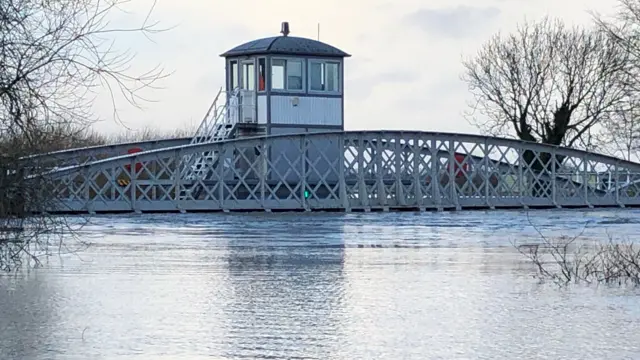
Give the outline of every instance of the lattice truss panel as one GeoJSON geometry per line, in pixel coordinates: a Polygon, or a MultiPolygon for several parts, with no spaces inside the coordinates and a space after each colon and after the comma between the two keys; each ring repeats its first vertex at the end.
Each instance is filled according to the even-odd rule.
{"type": "Polygon", "coordinates": [[[130,155],[102,161],[54,173],[52,177],[64,209],[80,211],[138,210],[142,211],[286,209],[342,209],[400,207],[424,208],[480,207],[640,205],[640,165],[595,154],[510,140],[467,135],[388,132],[348,132],[336,133],[276,136],[185,146],[130,155]],[[193,167],[195,159],[206,159],[195,176],[188,180],[180,174],[193,167]]]}

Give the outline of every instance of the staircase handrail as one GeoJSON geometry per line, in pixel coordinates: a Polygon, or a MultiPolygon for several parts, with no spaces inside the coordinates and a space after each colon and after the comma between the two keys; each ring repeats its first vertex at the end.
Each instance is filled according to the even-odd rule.
{"type": "MultiPolygon", "coordinates": [[[[228,125],[234,125],[241,120],[237,118],[230,113],[233,107],[229,106],[231,99],[239,99],[241,88],[237,87],[229,92],[225,92],[227,96],[222,106],[218,107],[217,102],[223,91],[221,87],[194,136],[191,141],[192,144],[196,143],[211,142],[224,140],[224,135],[220,134],[226,134],[228,125]],[[214,111],[213,118],[211,120],[211,112],[214,111]]],[[[184,157],[182,163],[183,167],[181,171],[181,176],[185,176],[191,170],[199,165],[204,166],[203,162],[205,161],[202,155],[191,154],[184,157]]]]}
{"type": "Polygon", "coordinates": [[[202,129],[202,128],[207,126],[209,117],[210,117],[212,111],[218,107],[216,105],[219,98],[223,91],[221,86],[209,108],[199,126],[195,133],[193,138],[192,139],[192,144],[195,139],[197,139],[198,133],[199,135],[202,129]]]}

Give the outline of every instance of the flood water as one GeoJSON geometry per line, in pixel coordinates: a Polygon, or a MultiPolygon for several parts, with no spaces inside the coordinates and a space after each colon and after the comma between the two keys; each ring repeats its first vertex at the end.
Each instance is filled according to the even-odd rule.
{"type": "Polygon", "coordinates": [[[41,268],[0,277],[0,359],[409,359],[640,359],[640,292],[630,289],[576,286],[564,289],[532,279],[533,269],[514,248],[510,241],[537,242],[538,235],[532,223],[546,235],[574,235],[584,230],[584,238],[629,237],[640,235],[640,211],[550,211],[506,212],[323,214],[263,214],[151,215],[96,217],[79,235],[93,244],[79,253],[51,257],[41,268]]]}

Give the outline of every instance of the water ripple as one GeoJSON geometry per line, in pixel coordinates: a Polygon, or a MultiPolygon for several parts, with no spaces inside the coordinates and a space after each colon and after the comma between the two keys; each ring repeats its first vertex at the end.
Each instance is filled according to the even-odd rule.
{"type": "Polygon", "coordinates": [[[549,236],[583,233],[589,239],[636,235],[640,229],[639,211],[574,211],[554,210],[523,212],[396,213],[354,214],[208,214],[97,216],[78,233],[92,245],[78,256],[66,255],[49,259],[43,268],[11,276],[0,276],[0,358],[5,359],[266,359],[561,359],[578,358],[609,359],[640,358],[637,338],[640,328],[639,292],[632,289],[606,288],[572,288],[562,291],[547,284],[540,285],[531,278],[532,269],[513,248],[511,241],[538,242],[538,230],[549,236]]]}

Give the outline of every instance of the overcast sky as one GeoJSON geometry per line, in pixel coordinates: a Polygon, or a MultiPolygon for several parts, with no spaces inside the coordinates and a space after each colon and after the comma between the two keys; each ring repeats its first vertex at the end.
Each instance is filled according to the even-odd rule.
{"type": "MultiPolygon", "coordinates": [[[[143,93],[156,102],[147,103],[142,111],[123,105],[119,110],[121,118],[129,128],[156,127],[161,130],[180,128],[200,122],[217,90],[224,84],[224,60],[218,56],[229,48],[254,39],[278,35],[281,21],[289,21],[292,36],[316,38],[320,22],[320,40],[335,46],[351,54],[345,65],[345,125],[347,129],[398,129],[436,131],[477,132],[462,116],[467,108],[468,92],[460,78],[462,56],[473,54],[485,40],[498,31],[508,32],[524,19],[533,20],[546,15],[562,18],[568,23],[586,23],[590,21],[589,10],[611,14],[616,4],[615,0],[479,0],[471,1],[441,0],[334,0],[312,1],[270,0],[266,1],[244,0],[159,0],[151,17],[163,27],[174,27],[169,31],[154,35],[152,43],[138,35],[120,35],[115,45],[121,49],[131,49],[136,52],[135,69],[144,70],[160,64],[173,74],[159,83],[164,89],[143,93]]],[[[131,25],[143,20],[152,0],[134,0],[127,8],[129,12],[116,14],[114,26],[121,24],[131,25]]],[[[105,120],[95,126],[100,131],[121,132],[126,129],[113,121],[111,103],[105,95],[96,104],[96,110],[105,120]]]]}

